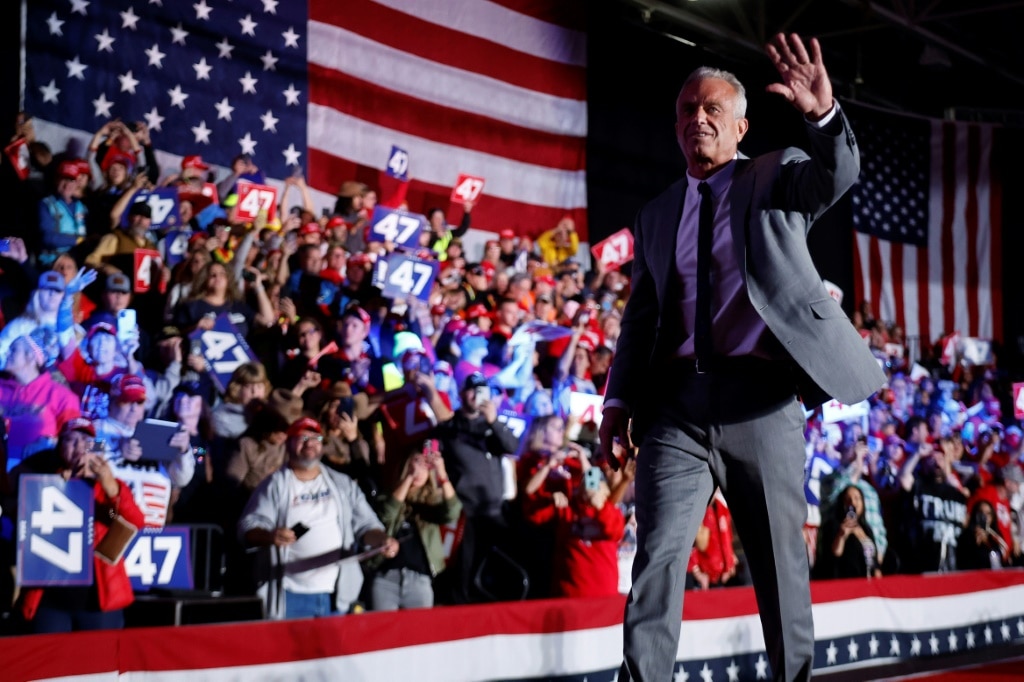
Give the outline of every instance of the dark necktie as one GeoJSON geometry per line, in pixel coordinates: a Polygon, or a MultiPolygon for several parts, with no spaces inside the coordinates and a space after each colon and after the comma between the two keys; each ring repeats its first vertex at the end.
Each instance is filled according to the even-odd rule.
{"type": "Polygon", "coordinates": [[[711,285],[710,276],[712,253],[713,212],[711,187],[705,182],[698,184],[698,192],[700,196],[697,262],[697,292],[694,331],[694,346],[697,362],[697,371],[701,373],[709,371],[712,352],[711,329],[712,325],[711,304],[711,285]]]}

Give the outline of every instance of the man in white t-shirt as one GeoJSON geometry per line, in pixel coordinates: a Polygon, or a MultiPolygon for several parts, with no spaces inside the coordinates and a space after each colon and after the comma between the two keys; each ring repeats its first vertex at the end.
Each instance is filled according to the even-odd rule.
{"type": "Polygon", "coordinates": [[[362,572],[354,555],[364,550],[377,549],[387,558],[395,557],[398,550],[397,540],[389,537],[356,483],[349,477],[321,466],[323,436],[320,425],[316,420],[304,416],[289,427],[286,446],[288,457],[286,465],[263,481],[253,494],[239,522],[239,534],[246,545],[267,549],[268,569],[257,577],[259,592],[266,601],[268,616],[272,618],[304,618],[347,612],[358,597],[363,579],[362,572]]]}

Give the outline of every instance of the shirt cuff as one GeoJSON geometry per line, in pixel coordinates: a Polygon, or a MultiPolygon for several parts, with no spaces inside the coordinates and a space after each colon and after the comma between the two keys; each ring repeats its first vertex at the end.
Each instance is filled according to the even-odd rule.
{"type": "Polygon", "coordinates": [[[604,408],[615,407],[623,409],[629,411],[628,405],[624,401],[616,399],[608,399],[604,401],[604,408]]]}
{"type": "Polygon", "coordinates": [[[832,107],[828,113],[824,117],[817,121],[813,121],[807,118],[807,123],[812,126],[819,129],[823,128],[834,119],[839,109],[838,102],[834,101],[832,107]]]}

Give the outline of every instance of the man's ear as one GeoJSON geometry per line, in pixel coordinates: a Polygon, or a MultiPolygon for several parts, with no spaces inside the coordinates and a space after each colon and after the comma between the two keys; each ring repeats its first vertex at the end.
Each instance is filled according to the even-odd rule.
{"type": "Polygon", "coordinates": [[[742,140],[749,127],[749,122],[747,118],[742,118],[736,121],[737,129],[737,141],[742,140]]]}

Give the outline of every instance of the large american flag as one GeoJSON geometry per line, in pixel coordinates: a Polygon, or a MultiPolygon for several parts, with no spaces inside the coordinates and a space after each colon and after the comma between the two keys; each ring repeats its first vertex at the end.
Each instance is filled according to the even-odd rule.
{"type": "Polygon", "coordinates": [[[854,228],[854,280],[857,301],[870,300],[880,319],[902,325],[908,337],[919,337],[923,344],[931,344],[955,330],[972,337],[1000,339],[1002,331],[1001,214],[1001,188],[992,153],[998,129],[991,125],[932,120],[848,107],[861,148],[862,166],[861,178],[852,191],[854,228]]]}
{"type": "Polygon", "coordinates": [[[277,0],[36,0],[26,4],[24,108],[35,117],[39,136],[57,149],[71,139],[83,147],[91,134],[110,118],[149,122],[162,164],[176,165],[184,155],[197,154],[223,168],[239,153],[248,152],[269,177],[281,180],[301,168],[322,207],[330,206],[342,181],[358,178],[388,197],[398,183],[384,173],[392,145],[409,152],[408,208],[419,212],[436,205],[448,210],[451,223],[461,218],[461,208],[449,200],[460,173],[484,178],[485,186],[473,214],[475,227],[493,230],[509,227],[530,235],[549,228],[568,212],[585,235],[586,59],[585,24],[580,0],[310,0],[306,3],[277,0]]]}

